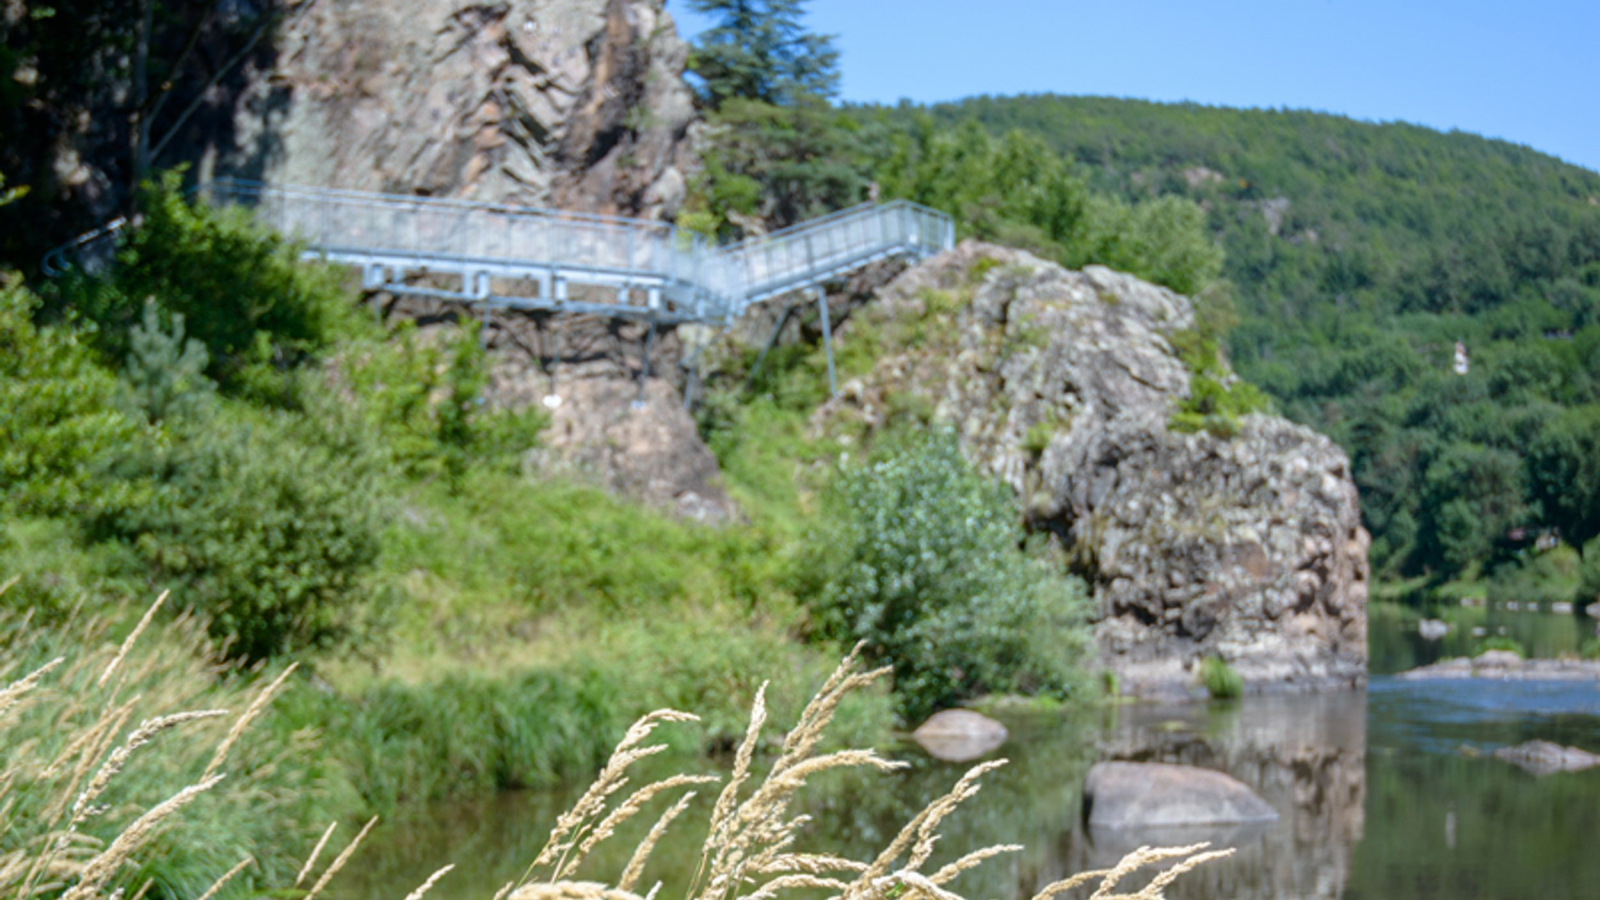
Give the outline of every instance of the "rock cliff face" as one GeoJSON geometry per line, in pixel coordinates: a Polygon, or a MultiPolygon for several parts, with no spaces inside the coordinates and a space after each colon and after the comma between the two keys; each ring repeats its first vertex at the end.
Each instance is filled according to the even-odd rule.
{"type": "Polygon", "coordinates": [[[1218,654],[1241,674],[1248,690],[1301,690],[1359,685],[1366,675],[1367,542],[1346,455],[1324,436],[1271,415],[1246,415],[1234,437],[1174,432],[1168,421],[1191,387],[1188,368],[1174,351],[1171,337],[1195,324],[1189,299],[1099,266],[1075,273],[1018,251],[970,242],[899,277],[844,330],[878,335],[885,349],[870,375],[850,382],[818,416],[819,425],[881,428],[905,414],[954,426],[970,458],[1008,482],[1022,499],[1030,526],[1058,538],[1074,568],[1091,581],[1100,605],[1097,632],[1104,661],[1134,693],[1180,693],[1192,690],[1199,660],[1218,654]]]}
{"type": "Polygon", "coordinates": [[[480,199],[651,217],[674,214],[684,195],[690,125],[696,120],[690,94],[681,77],[688,52],[661,0],[506,0],[481,3],[435,0],[319,0],[288,20],[271,63],[256,70],[235,109],[236,149],[204,159],[202,169],[278,182],[480,199]]]}

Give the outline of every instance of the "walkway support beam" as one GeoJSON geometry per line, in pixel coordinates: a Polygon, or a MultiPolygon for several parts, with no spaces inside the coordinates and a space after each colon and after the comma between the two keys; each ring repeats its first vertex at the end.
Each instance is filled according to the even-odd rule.
{"type": "Polygon", "coordinates": [[[828,303],[825,290],[819,286],[813,289],[819,307],[825,352],[830,397],[837,397],[837,388],[835,362],[831,334],[831,329],[828,303]]]}

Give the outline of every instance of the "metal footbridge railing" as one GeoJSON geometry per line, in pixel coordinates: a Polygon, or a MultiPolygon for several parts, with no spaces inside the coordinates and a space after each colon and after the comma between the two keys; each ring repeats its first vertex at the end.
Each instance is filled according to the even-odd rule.
{"type": "MultiPolygon", "coordinates": [[[[948,215],[907,201],[862,205],[732,245],[717,246],[668,224],[654,221],[468,201],[317,188],[285,186],[221,179],[203,185],[198,192],[214,205],[247,207],[257,220],[302,243],[307,257],[361,268],[365,288],[505,308],[559,311],[641,319],[658,323],[727,323],[755,302],[819,285],[877,260],[892,257],[921,258],[953,246],[953,223],[948,215]],[[606,289],[572,296],[571,285],[588,285],[606,289]]],[[[59,271],[74,262],[88,266],[105,260],[122,225],[119,221],[52,252],[45,260],[46,271],[59,271]]]]}

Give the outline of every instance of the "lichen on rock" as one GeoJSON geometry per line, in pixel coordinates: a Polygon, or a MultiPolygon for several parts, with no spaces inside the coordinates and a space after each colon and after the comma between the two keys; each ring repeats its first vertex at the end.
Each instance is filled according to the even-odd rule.
{"type": "Polygon", "coordinates": [[[1247,691],[1319,689],[1363,684],[1366,660],[1367,541],[1346,455],[1325,436],[1269,414],[1240,417],[1236,434],[1184,433],[1171,427],[1173,415],[1190,390],[1190,371],[1173,346],[1173,336],[1196,326],[1194,306],[1186,297],[1099,266],[1072,272],[1017,250],[969,242],[900,276],[842,330],[841,340],[875,340],[880,355],[869,374],[851,381],[815,417],[817,428],[868,432],[885,430],[908,415],[952,426],[970,460],[1007,482],[1018,495],[1030,528],[1052,535],[1096,592],[1101,659],[1134,694],[1187,693],[1201,658],[1220,655],[1243,677],[1247,691]]]}

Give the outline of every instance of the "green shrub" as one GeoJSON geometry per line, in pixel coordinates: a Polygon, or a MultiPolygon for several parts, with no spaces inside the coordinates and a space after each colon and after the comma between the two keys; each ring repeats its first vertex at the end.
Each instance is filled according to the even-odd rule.
{"type": "Polygon", "coordinates": [[[1477,656],[1489,651],[1509,651],[1522,658],[1526,658],[1527,652],[1523,644],[1515,639],[1505,636],[1491,636],[1477,643],[1472,655],[1477,656]]]}
{"type": "Polygon", "coordinates": [[[1175,350],[1190,371],[1190,393],[1179,401],[1169,423],[1171,430],[1188,433],[1204,430],[1218,437],[1229,438],[1238,435],[1241,416],[1270,408],[1269,400],[1258,388],[1233,376],[1222,362],[1218,337],[1206,329],[1173,332],[1169,338],[1175,350]]]}
{"type": "Polygon", "coordinates": [[[379,430],[390,455],[410,474],[422,477],[443,474],[458,480],[472,463],[504,464],[536,445],[539,433],[550,419],[538,406],[517,410],[492,409],[483,400],[489,381],[487,357],[479,341],[479,323],[469,320],[440,346],[426,345],[419,338],[414,321],[405,320],[382,340],[351,341],[342,348],[340,372],[368,423],[379,430]]]}
{"type": "Polygon", "coordinates": [[[801,596],[811,610],[819,632],[842,643],[866,640],[870,657],[893,665],[900,713],[910,721],[943,706],[987,692],[1032,692],[1063,695],[1078,686],[1086,644],[1084,587],[1078,580],[1063,576],[1046,560],[1020,550],[1022,535],[1007,488],[975,472],[965,461],[951,433],[913,439],[867,465],[841,471],[828,492],[824,526],[810,538],[810,557],[802,567],[801,596]]]}
{"type": "Polygon", "coordinates": [[[1582,562],[1576,549],[1563,543],[1542,552],[1526,553],[1495,567],[1487,585],[1487,599],[1495,603],[1510,601],[1547,606],[1554,602],[1571,601],[1581,592],[1582,562]]]}
{"type": "Polygon", "coordinates": [[[101,477],[108,464],[148,441],[148,434],[139,422],[122,411],[115,376],[98,365],[74,331],[61,327],[36,327],[31,319],[39,301],[23,288],[0,289],[0,512],[57,514],[72,511],[110,511],[138,501],[138,484],[130,482],[111,482],[101,477]]]}
{"type": "Polygon", "coordinates": [[[1586,639],[1582,644],[1579,651],[1580,657],[1586,660],[1600,660],[1600,637],[1586,639]]]}
{"type": "Polygon", "coordinates": [[[1236,699],[1243,694],[1243,682],[1241,676],[1224,660],[1217,656],[1208,656],[1202,662],[1200,674],[1202,683],[1213,699],[1236,699]]]}
{"type": "Polygon", "coordinates": [[[130,474],[156,483],[155,500],[107,518],[100,526],[110,536],[127,539],[158,578],[182,586],[181,597],[202,612],[230,656],[252,661],[293,649],[328,645],[352,633],[370,591],[367,576],[377,559],[381,516],[374,475],[367,461],[299,440],[275,418],[250,419],[233,410],[178,425],[171,445],[128,463],[130,474]]]}
{"type": "Polygon", "coordinates": [[[1600,602],[1600,538],[1594,538],[1584,545],[1578,576],[1578,586],[1575,598],[1576,602],[1584,605],[1600,602]]]}
{"type": "Polygon", "coordinates": [[[96,326],[101,344],[116,360],[128,355],[131,333],[140,320],[147,301],[154,300],[166,314],[182,316],[189,335],[202,343],[209,354],[208,374],[234,392],[272,399],[282,388],[274,374],[297,365],[353,329],[358,317],[335,269],[302,263],[300,248],[282,236],[255,223],[245,209],[217,209],[187,200],[173,175],[157,186],[147,189],[140,198],[141,224],[128,232],[111,275],[105,280],[77,279],[68,283],[65,296],[77,315],[96,326]]]}

